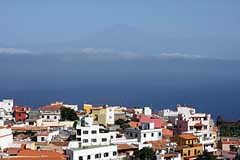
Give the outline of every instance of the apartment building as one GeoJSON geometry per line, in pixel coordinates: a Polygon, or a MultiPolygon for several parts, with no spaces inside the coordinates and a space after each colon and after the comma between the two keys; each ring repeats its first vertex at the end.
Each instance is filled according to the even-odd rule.
{"type": "Polygon", "coordinates": [[[105,126],[109,125],[113,125],[114,123],[114,107],[112,107],[105,105],[107,106],[100,107],[96,107],[91,110],[94,122],[94,124],[100,124],[105,126]]]}
{"type": "Polygon", "coordinates": [[[13,104],[14,106],[14,101],[11,99],[2,99],[4,100],[0,101],[0,118],[3,122],[4,123],[9,120],[9,121],[13,120],[12,112],[13,104]]]}
{"type": "Polygon", "coordinates": [[[55,105],[50,105],[41,107],[39,108],[40,116],[39,118],[42,119],[43,122],[59,122],[60,118],[61,120],[61,115],[60,110],[62,106],[63,108],[62,104],[53,104],[55,105]]]}
{"type": "Polygon", "coordinates": [[[179,114],[177,128],[179,133],[189,133],[193,134],[198,137],[199,140],[202,145],[203,143],[203,150],[205,150],[209,152],[215,152],[216,150],[216,145],[217,135],[215,131],[214,130],[214,124],[210,114],[202,113],[198,113],[194,112],[191,114],[186,114],[188,115],[183,114],[179,114]]]}
{"type": "Polygon", "coordinates": [[[76,140],[78,141],[72,141],[70,142],[67,150],[66,149],[66,154],[69,155],[70,160],[82,160],[99,159],[108,160],[113,159],[117,159],[118,154],[117,153],[117,145],[110,145],[112,140],[116,139],[116,136],[117,132],[111,132],[107,129],[97,124],[93,124],[93,118],[89,116],[86,116],[81,119],[78,123],[76,127],[76,140]]]}
{"type": "Polygon", "coordinates": [[[172,143],[173,142],[176,142],[177,146],[176,147],[176,151],[182,154],[182,159],[195,159],[204,152],[203,151],[202,145],[197,137],[192,134],[189,134],[185,133],[171,138],[172,143]]]}
{"type": "Polygon", "coordinates": [[[141,126],[139,126],[135,128],[129,128],[125,129],[124,134],[127,139],[138,139],[138,142],[143,143],[147,141],[152,141],[161,140],[162,138],[162,129],[160,128],[155,128],[154,123],[150,122],[144,122],[146,123],[142,123],[141,126]]]}

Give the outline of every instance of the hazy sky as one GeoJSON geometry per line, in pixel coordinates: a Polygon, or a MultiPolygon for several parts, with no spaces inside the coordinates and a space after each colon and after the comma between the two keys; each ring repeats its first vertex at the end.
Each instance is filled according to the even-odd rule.
{"type": "Polygon", "coordinates": [[[9,0],[0,2],[0,98],[14,97],[18,103],[36,106],[43,105],[55,100],[61,100],[80,104],[84,102],[99,104],[106,103],[128,105],[153,105],[154,109],[165,107],[179,103],[184,103],[199,106],[200,111],[213,112],[214,115],[222,114],[229,118],[239,118],[240,61],[240,0],[201,0],[197,1],[189,0],[161,0],[149,1],[133,0],[129,1],[97,0],[80,1],[54,0],[43,0],[39,1],[29,0],[9,0]]]}

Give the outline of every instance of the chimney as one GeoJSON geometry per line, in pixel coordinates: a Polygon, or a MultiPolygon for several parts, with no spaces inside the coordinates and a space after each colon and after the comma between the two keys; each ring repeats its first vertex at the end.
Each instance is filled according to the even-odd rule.
{"type": "Polygon", "coordinates": [[[20,150],[26,150],[26,144],[22,144],[20,150]]]}

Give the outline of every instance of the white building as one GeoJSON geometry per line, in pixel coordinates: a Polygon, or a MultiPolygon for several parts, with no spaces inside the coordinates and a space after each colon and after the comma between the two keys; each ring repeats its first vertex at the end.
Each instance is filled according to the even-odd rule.
{"type": "Polygon", "coordinates": [[[10,127],[2,126],[0,126],[0,151],[8,147],[9,147],[10,143],[11,145],[13,141],[13,136],[12,131],[10,127]]]}
{"type": "Polygon", "coordinates": [[[161,140],[162,138],[162,129],[155,129],[154,127],[154,123],[142,123],[142,125],[136,128],[129,128],[125,129],[125,133],[124,134],[126,138],[127,136],[127,139],[137,138],[140,143],[143,143],[147,141],[152,141],[161,140]]]}
{"type": "Polygon", "coordinates": [[[3,120],[4,123],[6,120],[12,120],[13,118],[12,113],[12,109],[14,104],[13,100],[5,100],[7,99],[0,101],[0,119],[3,120]]]}
{"type": "Polygon", "coordinates": [[[93,124],[93,122],[92,117],[84,117],[79,122],[76,127],[77,132],[76,134],[76,138],[82,147],[86,146],[99,145],[109,145],[111,140],[117,139],[116,138],[117,132],[111,132],[107,129],[102,126],[96,125],[93,124]]]}
{"type": "Polygon", "coordinates": [[[191,133],[196,136],[197,136],[203,146],[203,150],[205,150],[209,152],[215,152],[216,150],[215,146],[215,142],[217,138],[216,136],[217,136],[213,131],[214,124],[210,114],[202,113],[196,113],[195,108],[194,111],[184,112],[181,113],[183,114],[179,114],[177,126],[179,133],[191,133]]]}
{"type": "Polygon", "coordinates": [[[73,104],[75,105],[71,104],[65,104],[62,102],[56,102],[51,104],[52,105],[62,105],[63,107],[73,109],[74,111],[78,111],[78,105],[73,104]]]}
{"type": "Polygon", "coordinates": [[[111,132],[105,128],[101,126],[93,124],[93,120],[91,116],[87,117],[83,117],[79,122],[76,127],[77,133],[76,132],[76,137],[77,141],[72,141],[70,142],[67,150],[66,149],[66,154],[68,155],[70,160],[82,160],[99,159],[104,160],[117,159],[118,156],[117,151],[117,146],[115,145],[110,145],[111,141],[112,140],[116,139],[116,136],[117,132],[111,132]]]}
{"type": "Polygon", "coordinates": [[[101,146],[93,146],[85,147],[83,148],[78,146],[74,146],[71,144],[75,143],[71,141],[69,144],[69,148],[66,150],[66,154],[69,156],[69,160],[95,160],[93,159],[100,160],[98,159],[105,160],[117,160],[118,158],[117,149],[117,145],[101,146]]]}
{"type": "Polygon", "coordinates": [[[50,132],[46,131],[42,132],[40,131],[37,135],[37,142],[48,142],[52,141],[55,136],[59,135],[59,130],[54,131],[50,132]]]}
{"type": "Polygon", "coordinates": [[[50,106],[46,106],[39,108],[40,116],[39,118],[44,122],[59,122],[59,121],[61,118],[61,114],[60,110],[62,106],[63,105],[48,105],[50,106]]]}
{"type": "Polygon", "coordinates": [[[152,109],[149,107],[144,107],[143,110],[143,114],[147,116],[152,116],[152,109]]]}
{"type": "Polygon", "coordinates": [[[6,112],[11,113],[12,112],[13,104],[14,106],[14,101],[12,99],[6,100],[8,99],[3,99],[5,100],[0,101],[0,108],[4,109],[6,112]]]}
{"type": "Polygon", "coordinates": [[[7,120],[12,120],[13,118],[12,114],[10,112],[6,112],[5,109],[1,108],[0,109],[0,118],[3,122],[3,123],[7,120]]]}

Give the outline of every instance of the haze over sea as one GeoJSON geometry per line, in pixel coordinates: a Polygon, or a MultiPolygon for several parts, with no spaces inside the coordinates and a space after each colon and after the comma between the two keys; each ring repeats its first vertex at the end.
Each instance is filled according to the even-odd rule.
{"type": "Polygon", "coordinates": [[[214,117],[221,115],[230,120],[239,119],[240,111],[239,107],[240,103],[240,43],[240,18],[239,1],[204,0],[200,1],[156,1],[148,2],[139,0],[127,1],[73,1],[72,2],[55,0],[49,1],[9,1],[1,2],[0,13],[0,98],[14,98],[17,104],[36,107],[48,104],[55,101],[80,104],[85,103],[133,106],[152,106],[155,111],[165,108],[170,108],[174,109],[177,103],[196,106],[199,112],[210,112],[214,117]]]}

